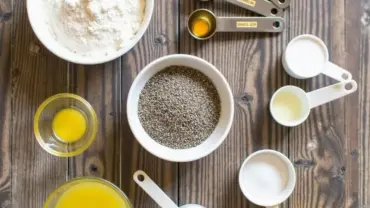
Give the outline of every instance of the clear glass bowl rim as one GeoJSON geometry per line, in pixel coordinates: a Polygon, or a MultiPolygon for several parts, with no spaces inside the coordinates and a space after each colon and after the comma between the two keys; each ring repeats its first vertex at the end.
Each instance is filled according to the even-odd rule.
{"type": "Polygon", "coordinates": [[[77,95],[69,93],[61,93],[52,96],[45,100],[38,108],[35,115],[34,120],[34,133],[37,140],[40,145],[44,150],[53,155],[61,157],[70,157],[78,155],[85,151],[91,144],[95,139],[97,133],[98,127],[98,121],[97,116],[93,108],[90,103],[85,100],[85,99],[77,95]],[[52,102],[56,100],[56,99],[60,99],[62,98],[69,98],[77,100],[85,105],[89,112],[93,118],[93,125],[91,137],[87,139],[89,140],[81,148],[76,150],[72,152],[65,153],[56,151],[50,148],[44,141],[41,136],[39,129],[39,124],[38,124],[41,114],[45,108],[47,106],[52,102]]]}

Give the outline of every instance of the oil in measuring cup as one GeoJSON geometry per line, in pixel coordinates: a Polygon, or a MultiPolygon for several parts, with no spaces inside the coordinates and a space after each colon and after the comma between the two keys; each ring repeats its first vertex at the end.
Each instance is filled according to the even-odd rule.
{"type": "Polygon", "coordinates": [[[302,116],[302,103],[299,97],[295,94],[291,92],[287,91],[280,92],[282,93],[277,94],[272,104],[272,110],[275,114],[276,118],[279,120],[286,120],[290,121],[299,120],[302,116]]]}
{"type": "Polygon", "coordinates": [[[276,91],[273,95],[270,101],[270,112],[275,121],[280,124],[287,127],[293,127],[302,124],[308,117],[310,113],[311,109],[315,108],[319,106],[338,99],[348,95],[357,91],[358,87],[357,83],[353,80],[342,82],[333,85],[309,92],[308,93],[298,87],[289,85],[281,88],[276,91]]]}

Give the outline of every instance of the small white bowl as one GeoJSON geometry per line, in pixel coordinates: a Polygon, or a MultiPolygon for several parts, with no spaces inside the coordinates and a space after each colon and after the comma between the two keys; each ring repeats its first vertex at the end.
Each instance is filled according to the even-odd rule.
{"type": "Polygon", "coordinates": [[[27,11],[29,20],[32,28],[37,37],[47,49],[57,56],[67,61],[79,64],[88,64],[88,65],[105,63],[115,59],[121,56],[133,48],[142,37],[149,25],[152,15],[154,7],[154,0],[146,0],[145,15],[142,23],[139,30],[131,40],[126,42],[124,46],[119,50],[109,54],[105,56],[95,57],[97,56],[91,57],[79,55],[72,52],[62,45],[58,43],[52,35],[47,26],[47,22],[44,20],[48,18],[45,11],[43,5],[46,0],[27,0],[27,11]]]}
{"type": "Polygon", "coordinates": [[[234,113],[234,107],[233,96],[229,85],[223,75],[210,63],[200,58],[191,55],[175,54],[159,58],[148,65],[138,74],[131,87],[128,95],[127,106],[127,112],[128,122],[132,132],[140,144],[148,151],[154,155],[167,161],[180,162],[185,162],[197,160],[208,155],[220,146],[227,136],[232,124],[234,113]],[[219,94],[221,102],[221,113],[219,121],[213,133],[202,143],[196,147],[185,149],[174,149],[161,145],[151,138],[145,131],[140,122],[138,115],[138,106],[140,93],[150,78],[163,69],[172,65],[180,65],[190,67],[198,70],[207,76],[214,84],[219,94]]]}
{"type": "Polygon", "coordinates": [[[296,181],[296,174],[294,166],[290,160],[283,154],[277,151],[273,150],[266,149],[264,150],[260,150],[248,156],[243,163],[239,171],[239,185],[242,192],[247,199],[253,203],[260,206],[267,207],[279,207],[278,205],[284,202],[292,193],[295,187],[296,181]],[[274,196],[266,196],[266,189],[269,188],[269,183],[276,183],[276,175],[272,174],[271,176],[271,170],[274,170],[278,172],[281,177],[285,177],[282,181],[286,182],[285,187],[283,187],[279,194],[277,194],[274,196]],[[254,186],[258,184],[264,189],[263,194],[265,196],[261,196],[261,193],[248,183],[247,180],[255,182],[258,181],[261,183],[255,183],[254,186]],[[254,171],[251,175],[247,172],[252,170],[247,168],[248,165],[253,165],[254,163],[254,168],[256,168],[256,163],[259,169],[254,171]],[[253,176],[257,178],[251,178],[250,176],[253,176]]]}

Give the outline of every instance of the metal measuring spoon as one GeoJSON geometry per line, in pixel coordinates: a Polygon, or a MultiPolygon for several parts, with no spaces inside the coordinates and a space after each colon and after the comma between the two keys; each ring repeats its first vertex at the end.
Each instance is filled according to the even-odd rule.
{"type": "Polygon", "coordinates": [[[284,9],[290,6],[290,0],[271,0],[276,6],[282,9],[284,9]]]}
{"type": "Polygon", "coordinates": [[[236,5],[249,10],[257,13],[267,17],[270,16],[282,16],[283,14],[283,10],[279,8],[274,4],[267,0],[225,0],[228,2],[236,5]]]}
{"type": "MultiPolygon", "coordinates": [[[[180,208],[158,187],[144,171],[139,170],[134,173],[133,178],[136,183],[161,207],[166,208],[180,208]]],[[[195,204],[187,204],[180,207],[181,208],[206,208],[202,206],[195,204]]]]}
{"type": "Polygon", "coordinates": [[[191,13],[188,20],[188,29],[190,34],[195,38],[199,40],[205,40],[210,38],[217,32],[268,32],[275,33],[282,32],[285,28],[286,24],[284,19],[280,17],[216,17],[210,10],[204,9],[198,9],[191,13]],[[196,21],[200,20],[206,22],[209,28],[207,33],[205,35],[199,36],[193,32],[193,28],[196,21]]]}

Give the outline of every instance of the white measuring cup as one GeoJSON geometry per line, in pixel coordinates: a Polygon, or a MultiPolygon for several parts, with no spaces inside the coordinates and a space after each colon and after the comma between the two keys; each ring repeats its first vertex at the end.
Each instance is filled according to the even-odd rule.
{"type": "Polygon", "coordinates": [[[305,34],[296,37],[290,42],[284,52],[282,61],[285,71],[291,76],[298,79],[305,79],[314,77],[320,74],[323,74],[332,78],[338,81],[347,81],[352,79],[351,73],[335,64],[329,61],[329,53],[327,47],[321,39],[315,36],[307,34],[305,34]]]}
{"type": "MultiPolygon", "coordinates": [[[[162,208],[179,208],[156,184],[144,171],[139,170],[134,173],[133,178],[136,183],[162,208]]],[[[181,208],[206,208],[202,206],[195,204],[187,204],[180,207],[181,208]]]]}
{"type": "Polygon", "coordinates": [[[283,126],[292,127],[296,126],[304,122],[308,118],[311,109],[324,104],[340,98],[352,93],[356,91],[358,87],[356,82],[353,80],[342,82],[329,86],[307,93],[299,87],[293,86],[285,86],[277,90],[273,95],[270,101],[270,112],[275,121],[283,126]]]}

